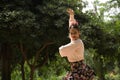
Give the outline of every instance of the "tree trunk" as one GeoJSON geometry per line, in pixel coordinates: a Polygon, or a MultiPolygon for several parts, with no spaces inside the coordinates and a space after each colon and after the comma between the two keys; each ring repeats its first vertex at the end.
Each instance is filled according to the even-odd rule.
{"type": "Polygon", "coordinates": [[[1,49],[2,57],[1,55],[2,67],[2,80],[11,80],[11,69],[10,64],[11,66],[10,61],[11,61],[10,58],[11,57],[10,54],[10,48],[8,44],[6,42],[4,45],[3,43],[1,49]]]}
{"type": "Polygon", "coordinates": [[[25,61],[23,59],[21,63],[21,68],[22,76],[22,80],[25,80],[25,76],[24,65],[25,61]]]}
{"type": "Polygon", "coordinates": [[[100,55],[98,55],[94,57],[95,69],[96,72],[95,72],[97,75],[99,79],[97,80],[105,80],[105,75],[104,77],[105,71],[103,67],[103,62],[100,55]]]}
{"type": "Polygon", "coordinates": [[[30,75],[30,80],[34,80],[33,79],[35,68],[34,66],[29,67],[31,68],[30,75]]]}

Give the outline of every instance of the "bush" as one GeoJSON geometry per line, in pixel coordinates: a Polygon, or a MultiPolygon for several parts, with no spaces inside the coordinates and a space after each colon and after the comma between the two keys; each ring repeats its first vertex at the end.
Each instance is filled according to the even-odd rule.
{"type": "Polygon", "coordinates": [[[115,74],[112,72],[105,75],[106,80],[120,80],[120,74],[115,74]]]}
{"type": "Polygon", "coordinates": [[[56,54],[55,57],[56,55],[56,59],[53,61],[49,61],[48,64],[44,65],[40,70],[39,68],[39,73],[38,71],[39,77],[43,80],[61,80],[62,78],[63,77],[64,77],[69,69],[69,64],[65,58],[61,58],[60,55],[56,54]]]}

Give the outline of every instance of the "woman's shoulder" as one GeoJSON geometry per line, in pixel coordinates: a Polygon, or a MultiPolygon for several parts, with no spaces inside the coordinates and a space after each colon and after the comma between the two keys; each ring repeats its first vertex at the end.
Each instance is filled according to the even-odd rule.
{"type": "Polygon", "coordinates": [[[79,39],[74,42],[73,43],[78,45],[82,45],[80,44],[84,45],[83,41],[81,40],[83,39],[79,39]]]}

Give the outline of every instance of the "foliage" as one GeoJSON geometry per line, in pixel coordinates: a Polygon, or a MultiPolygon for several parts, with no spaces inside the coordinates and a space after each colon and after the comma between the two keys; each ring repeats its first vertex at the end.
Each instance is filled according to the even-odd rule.
{"type": "Polygon", "coordinates": [[[43,67],[39,69],[39,75],[42,79],[43,80],[47,80],[51,79],[52,80],[53,77],[55,80],[59,79],[60,80],[61,77],[61,80],[63,76],[64,77],[67,72],[68,70],[69,72],[69,64],[66,59],[63,58],[63,60],[60,56],[60,54],[59,56],[57,52],[56,55],[56,59],[55,57],[54,61],[49,61],[48,64],[47,64],[43,67]],[[43,72],[44,72],[44,73],[43,74],[43,72]]]}
{"type": "MultiPolygon", "coordinates": [[[[119,26],[120,22],[119,18],[120,18],[119,14],[112,16],[112,20],[107,22],[104,22],[104,13],[113,7],[119,6],[119,3],[111,3],[119,0],[114,0],[110,2],[109,1],[110,5],[101,4],[97,4],[97,1],[94,5],[95,7],[95,11],[87,11],[86,13],[82,13],[83,6],[82,5],[82,1],[80,0],[66,0],[68,1],[60,0],[50,0],[52,1],[46,0],[22,0],[20,1],[16,0],[10,1],[12,0],[4,0],[0,1],[0,2],[0,35],[0,49],[4,43],[9,44],[10,49],[11,49],[9,53],[11,55],[10,58],[11,59],[10,66],[12,66],[12,73],[11,75],[12,79],[18,80],[21,79],[20,64],[24,59],[19,48],[20,48],[20,41],[22,42],[27,58],[30,63],[34,63],[35,59],[36,52],[46,43],[49,42],[53,42],[54,44],[46,47],[41,53],[40,52],[39,58],[36,62],[35,65],[42,63],[42,62],[46,62],[46,64],[41,66],[39,65],[39,69],[35,71],[34,78],[34,79],[39,80],[43,80],[43,79],[47,80],[49,79],[54,80],[61,79],[69,69],[70,69],[66,60],[59,57],[61,56],[57,54],[58,50],[58,47],[63,44],[66,44],[70,40],[67,38],[68,34],[68,16],[66,13],[66,9],[69,7],[75,10],[75,18],[78,20],[81,33],[81,38],[83,41],[85,45],[85,55],[86,63],[87,63],[94,68],[96,72],[98,77],[102,77],[99,75],[100,73],[104,75],[107,80],[109,76],[109,71],[113,70],[115,67],[111,65],[119,66],[120,62],[119,58],[120,56],[120,28],[119,26]],[[96,5],[102,6],[101,8],[96,10],[96,5]],[[117,65],[114,64],[115,61],[119,61],[117,65]],[[96,11],[99,10],[100,14],[96,11]],[[104,72],[101,71],[104,70],[104,72]]],[[[30,69],[26,63],[25,61],[24,69],[25,67],[25,72],[26,80],[29,79],[30,69]]],[[[3,52],[2,55],[6,55],[3,52]]],[[[119,76],[117,77],[115,78],[119,78],[119,76]]]]}
{"type": "MultiPolygon", "coordinates": [[[[61,77],[64,77],[69,69],[68,65],[69,67],[69,65],[66,59],[62,59],[58,53],[56,53],[56,59],[53,60],[55,61],[50,61],[45,65],[38,70],[36,70],[34,75],[34,79],[39,80],[59,80],[63,78],[61,77]],[[68,68],[68,70],[65,69],[68,68]]],[[[11,78],[15,80],[22,80],[21,77],[21,72],[20,68],[21,68],[19,64],[14,68],[14,69],[11,75],[11,78]]],[[[24,80],[28,80],[29,78],[30,70],[29,66],[25,63],[25,67],[24,65],[25,69],[25,73],[26,79],[24,80]]]]}

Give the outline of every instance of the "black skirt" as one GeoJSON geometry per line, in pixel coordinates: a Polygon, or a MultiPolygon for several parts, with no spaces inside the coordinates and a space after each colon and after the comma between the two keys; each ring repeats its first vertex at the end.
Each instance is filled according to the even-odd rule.
{"type": "Polygon", "coordinates": [[[62,79],[64,80],[92,80],[95,75],[94,70],[84,63],[84,60],[80,60],[82,61],[74,62],[70,63],[71,69],[71,71],[66,75],[67,76],[62,79]]]}

